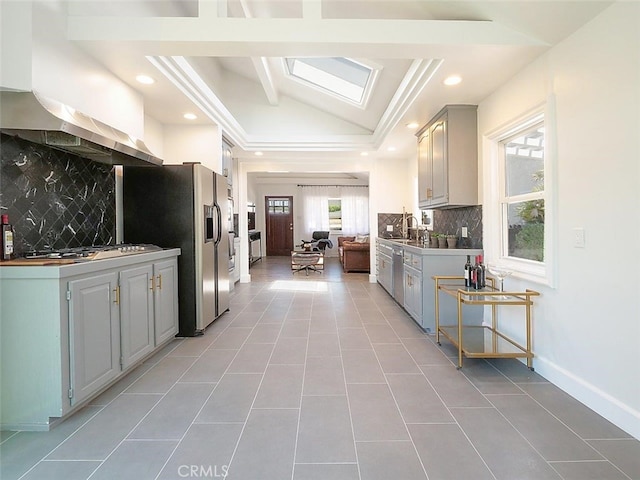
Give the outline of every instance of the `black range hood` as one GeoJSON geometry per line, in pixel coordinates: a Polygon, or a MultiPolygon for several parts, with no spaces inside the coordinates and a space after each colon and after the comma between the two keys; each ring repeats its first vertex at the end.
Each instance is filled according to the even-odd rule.
{"type": "Polygon", "coordinates": [[[151,153],[143,142],[84,114],[60,102],[43,96],[35,92],[19,92],[1,91],[0,96],[0,130],[5,134],[17,136],[23,139],[75,154],[88,159],[106,164],[134,166],[141,165],[162,165],[163,161],[151,153]]]}

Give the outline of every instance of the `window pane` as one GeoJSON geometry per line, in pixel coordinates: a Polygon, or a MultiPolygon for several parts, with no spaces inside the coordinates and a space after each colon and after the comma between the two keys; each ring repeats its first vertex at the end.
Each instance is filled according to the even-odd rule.
{"type": "Polygon", "coordinates": [[[544,200],[540,199],[509,204],[507,210],[508,240],[508,256],[531,260],[540,262],[544,261],[544,200]]]}
{"type": "Polygon", "coordinates": [[[341,199],[328,199],[329,219],[329,225],[330,230],[342,230],[342,220],[341,199]]]}
{"type": "Polygon", "coordinates": [[[539,125],[504,144],[505,152],[506,184],[506,193],[507,197],[544,190],[544,128],[539,125]]]}

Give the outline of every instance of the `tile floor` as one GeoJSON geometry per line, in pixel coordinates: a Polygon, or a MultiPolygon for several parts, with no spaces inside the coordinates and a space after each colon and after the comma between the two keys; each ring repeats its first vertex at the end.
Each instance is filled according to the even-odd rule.
{"type": "Polygon", "coordinates": [[[337,259],[328,259],[324,274],[291,275],[288,259],[270,258],[253,265],[251,284],[236,284],[230,311],[213,324],[201,338],[177,339],[91,403],[49,432],[2,432],[0,448],[0,479],[56,480],[225,478],[237,480],[301,480],[526,479],[605,480],[640,479],[640,443],[514,360],[496,361],[466,360],[464,369],[458,372],[451,361],[455,351],[445,343],[439,348],[430,336],[424,335],[378,285],[368,283],[368,274],[341,274],[337,259]]]}

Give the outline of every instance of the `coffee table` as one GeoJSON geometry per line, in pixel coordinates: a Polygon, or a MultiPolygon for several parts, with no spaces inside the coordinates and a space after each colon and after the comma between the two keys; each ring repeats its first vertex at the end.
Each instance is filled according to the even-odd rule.
{"type": "Polygon", "coordinates": [[[294,273],[304,270],[307,276],[309,275],[309,271],[314,271],[322,273],[324,266],[324,252],[318,251],[295,250],[291,252],[291,267],[294,273]]]}

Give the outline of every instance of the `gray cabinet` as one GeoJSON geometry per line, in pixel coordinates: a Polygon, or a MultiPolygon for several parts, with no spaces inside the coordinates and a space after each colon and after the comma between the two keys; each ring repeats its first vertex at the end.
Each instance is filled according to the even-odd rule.
{"type": "MultiPolygon", "coordinates": [[[[484,252],[480,249],[448,249],[426,248],[388,239],[378,238],[378,281],[420,327],[425,331],[431,333],[435,333],[435,283],[432,276],[439,275],[461,275],[465,264],[467,255],[478,255],[484,252]],[[402,269],[398,281],[403,283],[394,283],[392,289],[387,289],[380,265],[381,258],[379,254],[387,249],[390,251],[402,249],[402,269]],[[402,295],[392,295],[399,290],[402,295]]],[[[457,309],[455,301],[449,299],[445,299],[440,303],[441,315],[456,316],[457,309]]],[[[466,318],[479,324],[481,320],[482,309],[477,309],[464,314],[466,318]]]]}
{"type": "Polygon", "coordinates": [[[377,250],[377,281],[390,295],[393,291],[392,255],[392,249],[386,245],[382,244],[378,241],[377,250]]]}
{"type": "Polygon", "coordinates": [[[155,345],[159,345],[174,337],[178,331],[178,293],[177,270],[177,261],[175,258],[153,264],[153,274],[155,278],[154,287],[153,303],[154,309],[155,345]]]}
{"type": "Polygon", "coordinates": [[[476,105],[451,105],[445,107],[426,125],[418,133],[418,164],[419,204],[420,208],[432,208],[474,205],[478,204],[477,127],[476,105]]]}
{"type": "Polygon", "coordinates": [[[152,265],[148,264],[122,270],[119,275],[119,291],[121,334],[121,361],[122,369],[125,370],[134,365],[151,352],[155,348],[154,327],[154,299],[153,292],[155,280],[152,265]]]}
{"type": "Polygon", "coordinates": [[[404,279],[405,283],[404,288],[404,307],[407,312],[419,325],[423,326],[423,315],[422,276],[422,272],[409,267],[405,266],[404,271],[404,279]]]}
{"type": "Polygon", "coordinates": [[[120,324],[118,302],[118,276],[115,272],[71,281],[68,283],[69,313],[69,334],[70,386],[68,395],[71,405],[80,403],[117,377],[120,372],[120,324]]]}
{"type": "Polygon", "coordinates": [[[128,370],[160,348],[177,333],[178,323],[177,264],[178,248],[120,258],[56,266],[3,266],[0,278],[2,297],[0,307],[0,428],[12,430],[48,430],[53,419],[67,416],[125,374],[128,370]]]}

